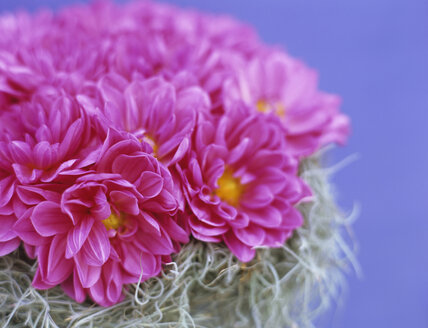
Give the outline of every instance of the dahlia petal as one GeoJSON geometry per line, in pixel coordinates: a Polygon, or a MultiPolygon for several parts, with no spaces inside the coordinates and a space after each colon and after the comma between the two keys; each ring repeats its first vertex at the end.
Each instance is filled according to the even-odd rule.
{"type": "Polygon", "coordinates": [[[215,132],[215,128],[212,122],[204,120],[202,120],[198,122],[195,138],[195,147],[197,151],[205,149],[207,145],[211,143],[214,137],[215,132]]]}
{"type": "MultiPolygon", "coordinates": [[[[161,130],[163,125],[167,125],[169,123],[164,119],[171,117],[174,110],[175,102],[175,90],[171,84],[163,82],[159,79],[158,81],[153,81],[154,83],[152,84],[158,83],[163,86],[155,89],[152,95],[151,108],[148,112],[147,118],[146,122],[142,122],[143,126],[150,127],[151,130],[157,131],[161,130]]],[[[146,86],[152,81],[149,80],[145,81],[146,86]]]]}
{"type": "Polygon", "coordinates": [[[23,141],[12,141],[9,146],[9,149],[12,157],[15,163],[21,164],[25,164],[32,163],[32,150],[29,144],[23,141]]]}
{"type": "MultiPolygon", "coordinates": [[[[177,98],[176,115],[181,118],[180,122],[190,124],[187,122],[191,122],[190,126],[193,127],[196,117],[196,112],[208,112],[211,107],[210,99],[208,94],[204,90],[198,86],[194,86],[188,87],[187,86],[192,85],[198,84],[196,80],[192,81],[194,82],[186,83],[186,89],[180,91],[177,98]]],[[[178,74],[173,78],[178,78],[180,79],[187,75],[183,80],[193,80],[194,78],[191,73],[183,71],[178,74]]],[[[178,90],[182,88],[177,87],[178,90]]]]}
{"type": "Polygon", "coordinates": [[[287,136],[287,142],[289,153],[298,158],[308,156],[314,153],[318,146],[318,140],[317,135],[311,134],[305,134],[301,135],[293,135],[287,136]]]}
{"type": "Polygon", "coordinates": [[[75,225],[81,220],[86,217],[90,216],[90,213],[88,213],[88,208],[90,208],[92,204],[90,202],[79,199],[73,199],[69,200],[63,201],[61,203],[61,208],[63,212],[67,213],[69,220],[75,225]]]}
{"type": "Polygon", "coordinates": [[[264,168],[269,165],[275,164],[276,166],[281,167],[286,161],[286,156],[287,156],[284,152],[280,151],[274,151],[266,149],[261,149],[255,154],[251,157],[250,162],[248,166],[252,171],[256,171],[264,168]]]}
{"type": "Polygon", "coordinates": [[[319,143],[321,145],[326,145],[332,143],[336,143],[340,145],[344,145],[349,137],[350,131],[350,122],[349,118],[345,115],[341,114],[336,114],[332,119],[328,126],[320,138],[319,143]]]}
{"type": "MultiPolygon", "coordinates": [[[[103,181],[103,183],[110,189],[129,189],[137,191],[135,186],[131,183],[128,181],[124,180],[119,176],[115,175],[114,180],[112,179],[114,178],[103,181]]],[[[139,196],[137,192],[136,194],[135,197],[139,196]]]]}
{"type": "Polygon", "coordinates": [[[304,183],[301,179],[294,177],[296,176],[289,175],[288,183],[287,186],[283,192],[281,192],[281,197],[285,198],[289,202],[293,204],[295,204],[301,201],[304,201],[311,198],[312,194],[310,187],[304,183]]]}
{"type": "Polygon", "coordinates": [[[189,161],[188,168],[191,173],[192,180],[192,184],[193,183],[197,185],[202,185],[203,183],[203,179],[201,170],[199,164],[196,159],[197,158],[193,158],[189,161]]]}
{"type": "MultiPolygon", "coordinates": [[[[126,109],[124,113],[120,110],[116,110],[113,114],[108,114],[109,117],[112,117],[111,120],[128,131],[133,131],[139,128],[137,126],[142,126],[140,117],[144,114],[140,111],[141,103],[140,99],[141,97],[141,87],[139,92],[134,92],[134,89],[141,83],[135,82],[125,89],[124,96],[124,100],[126,104],[126,109]]],[[[120,95],[121,99],[119,101],[123,102],[122,96],[124,95],[120,95]]],[[[108,109],[106,107],[105,111],[108,109]]],[[[124,108],[125,107],[119,107],[124,108]]]]}
{"type": "Polygon", "coordinates": [[[266,234],[264,242],[264,245],[270,247],[281,247],[285,242],[292,234],[292,230],[286,230],[270,229],[266,229],[266,234]]]}
{"type": "Polygon", "coordinates": [[[65,256],[66,258],[70,258],[80,251],[80,250],[87,239],[94,222],[94,218],[88,218],[81,221],[70,230],[67,235],[67,244],[65,256]]]}
{"type": "Polygon", "coordinates": [[[141,228],[148,232],[153,233],[159,236],[161,235],[160,227],[156,219],[153,218],[149,213],[142,211],[141,214],[140,218],[144,220],[145,222],[149,224],[149,226],[143,224],[141,228]]]}
{"type": "Polygon", "coordinates": [[[34,246],[27,244],[24,241],[23,245],[25,252],[30,259],[36,259],[37,251],[37,250],[36,246],[34,246]]]}
{"type": "Polygon", "coordinates": [[[179,161],[184,157],[188,150],[190,145],[190,141],[189,138],[185,137],[180,143],[174,154],[173,158],[167,163],[167,166],[171,166],[178,162],[179,161]]]}
{"type": "Polygon", "coordinates": [[[267,186],[262,185],[258,185],[253,187],[247,192],[245,192],[240,202],[244,207],[252,209],[262,208],[267,206],[274,200],[274,196],[271,191],[267,186]]]}
{"type": "Polygon", "coordinates": [[[39,264],[44,268],[43,272],[44,272],[43,278],[46,283],[55,284],[61,283],[69,276],[72,271],[72,260],[65,259],[64,255],[66,246],[66,236],[62,234],[59,234],[53,237],[51,244],[41,246],[41,248],[49,249],[49,253],[41,252],[39,255],[39,264]]]}
{"type": "MultiPolygon", "coordinates": [[[[207,146],[203,155],[201,168],[206,172],[206,176],[210,178],[217,179],[221,174],[224,169],[225,164],[224,159],[228,155],[228,151],[226,147],[221,146],[213,144],[209,144],[211,145],[207,146]],[[220,172],[220,168],[223,170],[220,172]]],[[[209,179],[207,184],[211,185],[211,179],[209,179]]]]}
{"type": "Polygon", "coordinates": [[[113,246],[112,248],[111,246],[110,255],[110,260],[116,261],[120,261],[120,259],[119,255],[113,246]]]}
{"type": "Polygon", "coordinates": [[[28,166],[14,163],[12,166],[15,173],[17,179],[23,184],[30,184],[35,182],[41,176],[42,172],[42,171],[33,168],[28,166]]]}
{"type": "Polygon", "coordinates": [[[70,154],[75,152],[81,141],[81,138],[84,133],[84,122],[82,118],[78,118],[75,122],[74,121],[68,129],[66,134],[60,146],[59,151],[60,149],[59,156],[61,158],[66,158],[70,154]]]}
{"type": "Polygon", "coordinates": [[[222,241],[222,237],[221,235],[217,236],[210,236],[198,233],[196,230],[192,231],[192,233],[193,237],[200,241],[212,243],[218,243],[222,241]]]}
{"type": "Polygon", "coordinates": [[[77,168],[85,168],[91,165],[96,163],[97,159],[99,158],[100,152],[101,151],[100,147],[98,147],[94,149],[88,154],[87,153],[83,159],[81,158],[76,165],[77,168]]]}
{"type": "Polygon", "coordinates": [[[76,301],[76,302],[81,303],[86,300],[86,295],[84,290],[78,278],[78,274],[76,270],[74,270],[74,274],[70,275],[68,279],[61,284],[61,286],[65,293],[70,297],[76,301]]]}
{"type": "Polygon", "coordinates": [[[94,223],[85,243],[83,244],[82,249],[82,257],[88,265],[95,266],[100,266],[104,264],[107,260],[110,254],[110,242],[105,228],[101,222],[94,222],[94,223]]]}
{"type": "Polygon", "coordinates": [[[55,158],[55,154],[52,146],[46,141],[43,141],[39,143],[34,147],[33,155],[34,153],[34,162],[36,167],[41,168],[45,168],[50,166],[54,160],[55,158]]]}
{"type": "Polygon", "coordinates": [[[228,158],[228,162],[229,164],[233,164],[240,160],[245,153],[251,142],[252,141],[248,138],[244,138],[236,147],[232,149],[230,153],[228,158]]]}
{"type": "Polygon", "coordinates": [[[169,236],[173,237],[173,239],[182,243],[188,243],[189,241],[189,236],[187,232],[181,227],[177,224],[173,218],[167,216],[163,216],[160,220],[161,220],[161,225],[166,231],[169,236]]]}
{"type": "Polygon", "coordinates": [[[245,209],[246,214],[250,217],[251,222],[252,222],[263,227],[280,227],[282,220],[282,215],[280,211],[276,208],[272,206],[267,206],[267,207],[254,210],[245,209]]]}
{"type": "Polygon", "coordinates": [[[122,175],[122,177],[132,183],[133,183],[140,177],[142,172],[148,171],[152,171],[153,166],[152,163],[152,159],[147,154],[135,156],[131,156],[122,154],[118,156],[114,160],[112,166],[112,170],[114,173],[118,173],[122,175]]]}
{"type": "Polygon", "coordinates": [[[46,237],[55,235],[67,232],[71,227],[71,222],[69,218],[62,212],[60,206],[56,203],[50,201],[46,201],[41,203],[35,207],[31,217],[31,220],[37,232],[42,236],[46,237]]]}
{"type": "Polygon", "coordinates": [[[36,288],[37,289],[44,290],[52,288],[57,284],[55,284],[45,282],[42,276],[41,270],[40,266],[39,266],[36,271],[35,275],[32,282],[32,286],[36,288]]]}
{"type": "Polygon", "coordinates": [[[13,176],[9,176],[0,180],[0,208],[4,206],[9,202],[13,195],[15,188],[15,180],[13,176]]]}
{"type": "Polygon", "coordinates": [[[220,206],[222,201],[221,200],[220,198],[213,195],[212,191],[208,186],[204,185],[203,185],[200,190],[199,195],[198,195],[200,200],[206,204],[214,205],[216,206],[220,206]]]}
{"type": "Polygon", "coordinates": [[[231,124],[230,118],[226,116],[221,116],[218,124],[214,141],[216,145],[225,146],[226,146],[226,131],[227,129],[229,124],[231,124]]]}
{"type": "Polygon", "coordinates": [[[3,256],[8,254],[12,252],[20,246],[21,240],[18,238],[14,238],[8,241],[0,242],[0,256],[3,256]]]}
{"type": "Polygon", "coordinates": [[[290,206],[289,210],[283,215],[283,221],[281,224],[281,228],[288,229],[290,230],[295,229],[299,227],[303,224],[303,217],[300,211],[299,211],[295,208],[290,206]]]}
{"type": "MultiPolygon", "coordinates": [[[[288,176],[281,170],[275,167],[267,167],[258,175],[257,180],[258,185],[264,185],[270,189],[272,194],[276,194],[282,191],[288,182],[288,176]]],[[[297,179],[293,177],[293,181],[297,179]]]]}
{"type": "Polygon", "coordinates": [[[189,220],[189,224],[192,230],[192,232],[197,232],[199,236],[200,235],[209,236],[218,236],[223,234],[229,230],[230,228],[225,224],[221,226],[212,226],[203,222],[199,220],[193,216],[191,216],[189,220]]]}
{"type": "MultiPolygon", "coordinates": [[[[123,108],[124,104],[122,94],[128,84],[127,80],[121,76],[113,73],[109,73],[102,77],[99,82],[98,85],[102,95],[105,100],[123,108]]],[[[112,122],[116,122],[120,119],[120,115],[112,116],[112,122]]]]}
{"type": "Polygon", "coordinates": [[[217,158],[212,161],[209,168],[206,170],[205,175],[209,177],[207,183],[207,185],[214,189],[218,187],[217,182],[218,180],[224,172],[225,168],[225,163],[223,159],[217,158]]]}
{"type": "Polygon", "coordinates": [[[174,249],[173,245],[169,237],[162,233],[161,236],[151,235],[152,234],[147,234],[142,238],[134,241],[137,245],[141,245],[144,249],[148,251],[152,254],[161,255],[168,255],[172,253],[174,249]]]}
{"type": "MultiPolygon", "coordinates": [[[[170,136],[165,140],[160,140],[163,141],[158,149],[156,154],[158,158],[162,158],[167,155],[172,151],[175,149],[177,149],[183,140],[183,136],[177,134],[175,135],[170,136]]],[[[182,149],[181,151],[183,155],[184,153],[187,149],[184,149],[184,152],[182,149]]]]}
{"type": "Polygon", "coordinates": [[[35,229],[33,225],[29,216],[25,215],[17,221],[14,226],[14,230],[19,237],[26,243],[30,245],[39,246],[37,245],[42,245],[48,242],[47,238],[41,236],[35,229]]]}
{"type": "Polygon", "coordinates": [[[84,255],[79,252],[74,257],[74,261],[76,270],[81,284],[83,288],[90,288],[99,280],[101,272],[101,266],[96,266],[88,265],[84,255]]]}
{"type": "Polygon", "coordinates": [[[114,190],[109,195],[111,200],[114,204],[119,210],[128,214],[137,215],[139,214],[140,210],[138,205],[138,201],[135,196],[131,193],[127,191],[120,191],[114,190]]]}
{"type": "Polygon", "coordinates": [[[250,217],[244,212],[240,211],[232,221],[228,222],[228,223],[231,227],[236,228],[238,229],[247,227],[250,221],[250,217]]]}
{"type": "Polygon", "coordinates": [[[155,198],[149,200],[144,202],[144,208],[151,211],[156,212],[164,213],[167,212],[174,212],[178,207],[178,203],[175,197],[175,196],[165,189],[162,189],[161,193],[155,198]]]}
{"type": "MultiPolygon", "coordinates": [[[[291,108],[289,117],[288,115],[288,120],[286,120],[286,125],[291,136],[305,137],[305,135],[313,134],[312,135],[316,136],[313,146],[316,147],[319,143],[319,137],[322,133],[329,120],[329,115],[323,110],[318,110],[319,106],[310,104],[312,108],[308,108],[304,111],[300,110],[298,115],[296,110],[293,114],[293,108],[291,108]]],[[[318,94],[314,96],[320,96],[318,94]]]]}
{"type": "MultiPolygon", "coordinates": [[[[120,174],[112,173],[89,173],[86,171],[82,171],[87,174],[83,176],[79,177],[76,181],[77,182],[88,182],[92,184],[94,183],[92,182],[103,182],[106,180],[110,180],[122,178],[120,174]]],[[[104,186],[100,184],[97,185],[102,188],[104,191],[106,190],[104,186]]]]}
{"type": "Polygon", "coordinates": [[[53,201],[59,201],[60,198],[60,194],[49,190],[43,189],[43,186],[38,187],[32,186],[25,186],[19,185],[16,189],[17,194],[22,202],[28,205],[36,205],[46,200],[53,201]]]}
{"type": "Polygon", "coordinates": [[[224,224],[224,220],[214,215],[212,215],[212,213],[210,209],[207,205],[196,198],[191,200],[189,205],[190,205],[192,211],[198,219],[212,226],[223,226],[224,224]]]}
{"type": "Polygon", "coordinates": [[[26,206],[20,201],[15,198],[10,202],[1,208],[0,206],[0,215],[11,215],[15,214],[17,216],[15,217],[20,217],[21,214],[26,210],[27,206],[26,206]]]}
{"type": "Polygon", "coordinates": [[[94,284],[89,287],[89,293],[91,297],[94,301],[102,306],[106,307],[111,305],[106,296],[106,291],[104,283],[102,278],[97,280],[94,284]]]}
{"type": "MultiPolygon", "coordinates": [[[[46,171],[45,171],[40,180],[43,182],[47,183],[51,182],[61,174],[71,167],[76,163],[76,159],[72,159],[62,163],[58,166],[53,168],[53,169],[46,171]]],[[[72,175],[71,174],[71,171],[69,169],[68,174],[72,175]]]]}
{"type": "Polygon", "coordinates": [[[100,219],[102,220],[108,218],[111,214],[111,210],[110,205],[107,199],[104,188],[101,188],[103,189],[97,191],[95,195],[93,196],[93,200],[95,204],[90,210],[91,214],[94,218],[100,219]]]}
{"type": "Polygon", "coordinates": [[[15,216],[11,215],[6,216],[0,215],[0,242],[5,242],[17,237],[17,236],[13,228],[15,223],[17,220],[15,216]]]}
{"type": "Polygon", "coordinates": [[[138,277],[142,274],[143,278],[151,277],[157,274],[160,270],[160,265],[156,259],[155,256],[147,252],[143,252],[136,247],[132,245],[128,245],[122,244],[123,253],[126,255],[122,258],[123,264],[124,269],[128,271],[131,274],[138,277]]]}
{"type": "Polygon", "coordinates": [[[109,261],[104,268],[104,281],[106,285],[106,295],[109,301],[114,304],[120,300],[122,291],[122,276],[117,262],[109,261]]]}
{"type": "MultiPolygon", "coordinates": [[[[136,140],[129,139],[120,141],[113,145],[108,145],[108,141],[109,135],[100,152],[100,157],[97,162],[97,170],[101,172],[110,172],[122,174],[124,178],[132,182],[138,177],[140,172],[142,171],[141,167],[148,162],[140,159],[148,156],[150,155],[129,156],[124,154],[142,150],[141,144],[136,140]],[[134,180],[129,177],[133,175],[136,175],[134,180]],[[134,160],[135,157],[140,160],[134,160]]],[[[109,132],[113,130],[110,129],[109,132]]]]}
{"type": "Polygon", "coordinates": [[[49,145],[50,144],[54,143],[51,131],[47,126],[46,124],[42,124],[37,130],[36,135],[36,139],[40,141],[47,141],[49,145]]]}
{"type": "Polygon", "coordinates": [[[216,207],[215,211],[218,216],[222,219],[228,221],[233,221],[238,213],[237,209],[234,207],[226,203],[222,202],[216,207]]]}
{"type": "Polygon", "coordinates": [[[235,236],[233,232],[227,232],[223,237],[224,241],[233,254],[242,262],[248,262],[253,259],[256,253],[255,249],[252,248],[243,243],[235,236]]]}
{"type": "Polygon", "coordinates": [[[162,191],[163,187],[163,178],[159,175],[153,172],[147,171],[146,171],[141,174],[139,181],[138,190],[144,198],[152,198],[157,196],[162,191]]]}
{"type": "Polygon", "coordinates": [[[253,224],[248,225],[250,226],[240,229],[233,229],[233,231],[238,239],[245,244],[249,246],[258,246],[262,245],[265,237],[265,233],[264,229],[253,224]]]}

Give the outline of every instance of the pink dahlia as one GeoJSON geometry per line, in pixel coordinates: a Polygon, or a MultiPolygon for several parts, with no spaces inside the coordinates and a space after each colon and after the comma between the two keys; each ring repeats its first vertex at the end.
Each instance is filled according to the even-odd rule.
{"type": "Polygon", "coordinates": [[[6,223],[0,226],[0,243],[4,243],[1,253],[7,253],[14,250],[19,244],[16,238],[10,238],[15,234],[11,228],[13,224],[25,211],[27,207],[20,198],[19,186],[28,186],[43,183],[51,183],[63,180],[65,172],[83,165],[90,159],[89,155],[95,148],[97,144],[97,138],[93,136],[93,131],[91,127],[91,119],[75,100],[63,95],[57,95],[55,90],[45,90],[45,93],[38,93],[32,96],[32,100],[9,106],[6,111],[0,112],[0,119],[2,123],[0,127],[0,215],[4,215],[2,222],[6,223]]]}
{"type": "Polygon", "coordinates": [[[251,260],[255,254],[255,247],[262,246],[277,247],[283,244],[293,231],[302,224],[302,215],[294,206],[311,194],[308,188],[297,175],[297,160],[288,154],[284,129],[275,115],[265,115],[250,112],[246,107],[238,106],[234,110],[218,119],[203,118],[198,125],[194,139],[193,147],[189,155],[180,163],[182,182],[190,211],[194,214],[189,217],[189,224],[194,237],[207,242],[225,242],[232,252],[243,262],[251,260]]]}
{"type": "Polygon", "coordinates": [[[106,118],[105,129],[112,126],[131,133],[140,140],[144,140],[151,145],[153,154],[160,160],[168,166],[172,165],[182,158],[189,148],[191,135],[195,126],[197,111],[208,111],[209,105],[209,99],[203,90],[198,87],[185,85],[191,82],[183,75],[184,80],[176,77],[176,85],[170,83],[159,77],[156,77],[130,83],[118,75],[110,74],[100,80],[99,87],[103,102],[102,113],[106,118]]]}
{"type": "Polygon", "coordinates": [[[117,303],[121,298],[123,284],[143,281],[160,273],[163,261],[168,260],[170,254],[178,250],[180,242],[188,242],[188,235],[176,222],[177,201],[173,195],[173,183],[169,171],[146,151],[151,148],[130,135],[109,130],[108,135],[94,164],[84,169],[75,170],[76,178],[73,184],[57,186],[57,192],[52,192],[49,186],[39,185],[25,192],[23,199],[30,205],[35,198],[44,199],[35,206],[28,209],[15,225],[15,230],[25,243],[36,247],[36,253],[39,263],[33,284],[36,288],[45,289],[61,284],[65,291],[78,302],[84,301],[87,292],[99,305],[107,306],[117,303]]]}
{"type": "Polygon", "coordinates": [[[339,111],[340,100],[337,96],[321,92],[317,88],[318,81],[316,72],[308,68],[301,62],[288,56],[282,52],[264,50],[243,66],[238,68],[235,76],[224,84],[224,101],[227,108],[233,107],[233,103],[237,101],[243,101],[255,111],[266,113],[275,113],[282,121],[287,131],[288,149],[299,157],[310,155],[319,148],[329,143],[344,144],[349,134],[349,118],[339,111]]]}

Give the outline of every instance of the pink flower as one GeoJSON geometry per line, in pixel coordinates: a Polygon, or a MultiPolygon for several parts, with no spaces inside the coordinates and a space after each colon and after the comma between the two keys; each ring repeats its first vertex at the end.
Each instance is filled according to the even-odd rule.
{"type": "Polygon", "coordinates": [[[94,137],[90,118],[74,100],[64,96],[58,96],[54,94],[45,93],[33,95],[33,100],[10,106],[9,110],[0,112],[0,119],[3,123],[0,130],[0,215],[4,215],[1,220],[6,224],[0,225],[0,243],[7,242],[8,246],[4,245],[0,254],[5,254],[14,250],[19,244],[18,239],[13,237],[14,233],[10,230],[14,222],[25,212],[27,205],[21,201],[19,187],[41,183],[49,183],[65,179],[65,172],[85,165],[91,160],[89,154],[97,147],[97,138],[94,137]]]}
{"type": "Polygon", "coordinates": [[[237,101],[243,101],[257,111],[267,113],[273,112],[280,117],[287,131],[287,138],[289,150],[299,157],[309,155],[321,147],[329,143],[335,143],[344,144],[349,134],[349,118],[339,112],[340,99],[336,96],[318,91],[317,86],[317,76],[316,72],[308,68],[301,62],[290,57],[283,52],[273,51],[263,51],[243,66],[238,69],[235,77],[227,81],[224,85],[224,101],[227,108],[233,107],[233,103],[237,101]]]}
{"type": "Polygon", "coordinates": [[[104,101],[103,112],[107,119],[105,125],[107,129],[111,126],[134,134],[138,139],[143,140],[151,144],[153,153],[156,157],[168,166],[172,165],[182,158],[189,148],[190,140],[196,121],[197,111],[208,111],[209,105],[209,98],[199,87],[191,86],[180,86],[176,88],[173,84],[169,83],[158,77],[152,78],[146,80],[129,83],[118,75],[111,74],[104,77],[98,85],[104,101]]]}
{"type": "Polygon", "coordinates": [[[293,230],[302,224],[302,216],[294,206],[305,197],[310,195],[308,188],[297,176],[297,161],[287,153],[287,145],[284,137],[285,133],[277,117],[273,115],[252,114],[246,107],[241,106],[216,120],[202,119],[197,128],[191,153],[180,163],[182,182],[190,210],[193,214],[188,220],[194,237],[207,242],[217,242],[224,241],[234,254],[243,262],[251,260],[255,254],[255,247],[260,246],[279,247],[290,236],[293,230]]]}
{"type": "Polygon", "coordinates": [[[168,170],[153,157],[146,152],[150,147],[131,136],[110,130],[95,164],[85,169],[76,170],[77,177],[74,183],[64,187],[59,187],[58,192],[51,192],[42,185],[27,191],[25,200],[30,203],[35,196],[45,198],[25,213],[15,225],[15,229],[24,242],[35,246],[39,264],[33,283],[36,288],[45,289],[61,284],[66,292],[78,302],[82,302],[88,293],[94,301],[103,306],[109,306],[120,301],[123,284],[143,281],[160,273],[163,261],[168,259],[169,255],[179,249],[179,242],[188,242],[188,235],[176,222],[177,201],[173,195],[173,182],[168,170]]]}
{"type": "MultiPolygon", "coordinates": [[[[31,184],[39,181],[46,182],[52,181],[64,170],[68,168],[81,159],[82,155],[88,153],[95,147],[90,117],[72,98],[45,93],[47,94],[38,94],[33,97],[34,100],[11,106],[8,111],[0,112],[0,120],[4,123],[0,128],[0,150],[2,154],[1,168],[8,173],[8,180],[12,175],[14,180],[22,184],[31,184]]],[[[0,197],[3,202],[8,197],[0,197]]]]}

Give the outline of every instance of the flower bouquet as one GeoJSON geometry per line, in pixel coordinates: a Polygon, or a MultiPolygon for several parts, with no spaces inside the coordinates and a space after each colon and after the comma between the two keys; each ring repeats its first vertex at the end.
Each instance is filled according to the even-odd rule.
{"type": "Polygon", "coordinates": [[[343,285],[343,270],[349,262],[350,252],[340,233],[347,222],[335,205],[327,180],[328,173],[320,165],[320,149],[331,143],[344,144],[349,132],[349,120],[339,110],[340,98],[317,90],[317,73],[279,49],[262,44],[250,28],[229,18],[181,10],[168,5],[140,2],[119,6],[106,1],[66,9],[54,15],[50,12],[6,14],[0,17],[0,279],[1,320],[4,326],[35,327],[259,327],[308,326],[338,294],[343,285]]]}

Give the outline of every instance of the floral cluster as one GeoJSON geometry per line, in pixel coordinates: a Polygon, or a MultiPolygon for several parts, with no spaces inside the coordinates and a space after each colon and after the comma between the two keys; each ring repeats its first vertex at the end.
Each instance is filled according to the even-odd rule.
{"type": "Polygon", "coordinates": [[[254,258],[256,247],[280,247],[304,221],[295,206],[311,197],[311,190],[298,176],[299,161],[329,143],[344,143],[349,131],[348,118],[339,112],[339,97],[317,90],[317,73],[282,51],[262,44],[251,29],[226,17],[211,16],[159,4],[140,2],[119,6],[105,2],[97,2],[91,5],[69,8],[55,15],[49,12],[9,14],[0,17],[0,256],[6,255],[22,245],[28,257],[37,259],[38,266],[33,282],[34,287],[45,290],[59,284],[75,301],[82,302],[87,296],[100,305],[109,306],[121,300],[123,285],[143,281],[160,273],[164,264],[192,238],[209,243],[224,243],[239,260],[245,262],[254,258]]]}

